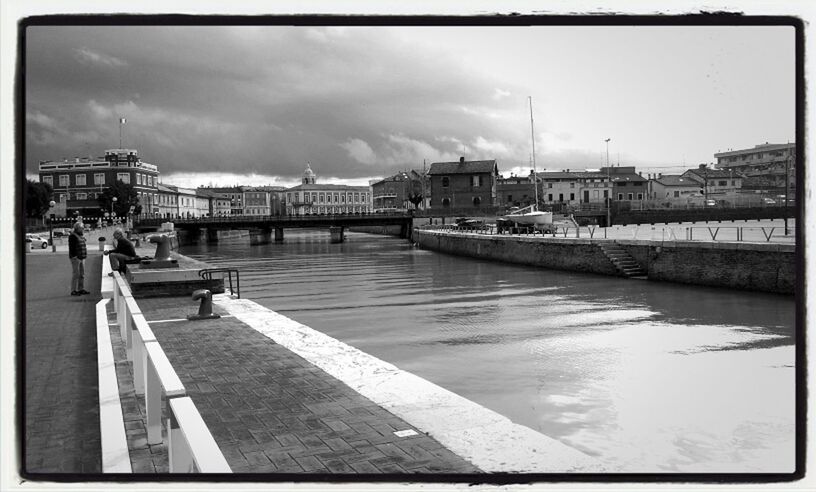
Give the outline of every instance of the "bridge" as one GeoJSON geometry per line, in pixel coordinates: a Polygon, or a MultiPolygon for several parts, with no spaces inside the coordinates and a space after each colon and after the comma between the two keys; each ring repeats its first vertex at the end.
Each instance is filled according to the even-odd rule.
{"type": "Polygon", "coordinates": [[[410,213],[350,213],[333,215],[325,214],[275,216],[232,216],[185,218],[139,218],[134,220],[133,229],[137,232],[150,232],[158,230],[163,222],[173,222],[176,230],[184,231],[191,238],[206,236],[207,242],[218,242],[218,230],[249,230],[251,244],[264,244],[271,241],[273,230],[275,241],[283,241],[285,228],[327,228],[331,234],[332,242],[342,242],[345,229],[349,227],[380,226],[400,226],[400,237],[410,238],[412,229],[414,216],[410,213]]]}

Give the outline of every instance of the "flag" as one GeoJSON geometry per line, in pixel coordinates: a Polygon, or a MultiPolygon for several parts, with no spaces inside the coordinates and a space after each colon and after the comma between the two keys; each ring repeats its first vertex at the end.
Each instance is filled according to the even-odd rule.
{"type": "Polygon", "coordinates": [[[120,124],[125,124],[127,120],[125,119],[127,118],[120,118],[120,124]]]}

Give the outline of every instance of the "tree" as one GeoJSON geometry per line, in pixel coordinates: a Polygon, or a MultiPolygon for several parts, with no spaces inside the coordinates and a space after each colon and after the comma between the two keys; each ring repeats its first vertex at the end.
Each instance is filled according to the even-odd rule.
{"type": "Polygon", "coordinates": [[[117,198],[112,210],[116,213],[117,217],[123,217],[127,216],[131,206],[135,206],[139,205],[139,201],[137,193],[131,184],[125,183],[120,180],[116,180],[108,189],[97,195],[97,200],[101,209],[105,212],[110,212],[113,197],[117,198]]]}
{"type": "Polygon", "coordinates": [[[26,217],[43,217],[50,207],[50,203],[53,193],[53,189],[50,184],[46,183],[38,182],[31,180],[27,180],[24,193],[25,213],[26,217]]]}
{"type": "Polygon", "coordinates": [[[420,203],[422,203],[424,196],[420,193],[414,192],[410,192],[412,193],[409,193],[407,198],[410,203],[414,204],[416,210],[417,209],[418,209],[420,203]]]}

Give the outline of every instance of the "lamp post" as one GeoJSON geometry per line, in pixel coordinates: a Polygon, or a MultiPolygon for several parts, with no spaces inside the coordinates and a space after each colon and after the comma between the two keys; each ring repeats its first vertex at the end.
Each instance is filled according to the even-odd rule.
{"type": "Polygon", "coordinates": [[[117,197],[112,197],[110,213],[111,213],[111,217],[115,217],[115,214],[113,210],[114,208],[115,203],[119,200],[118,199],[117,197]]]}
{"type": "Polygon", "coordinates": [[[609,143],[611,138],[605,139],[606,145],[606,158],[607,180],[608,194],[606,202],[607,216],[607,227],[611,227],[611,204],[612,192],[611,179],[609,165],[609,143]]]}
{"type": "MultiPolygon", "coordinates": [[[[56,252],[56,248],[55,244],[53,240],[53,222],[55,217],[55,213],[49,213],[49,242],[52,247],[52,252],[56,252]]],[[[57,204],[52,199],[49,203],[49,212],[57,204]]]]}

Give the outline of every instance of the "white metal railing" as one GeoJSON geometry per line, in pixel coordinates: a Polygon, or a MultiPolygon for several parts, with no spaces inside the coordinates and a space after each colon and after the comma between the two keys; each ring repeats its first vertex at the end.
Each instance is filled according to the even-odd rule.
{"type": "Polygon", "coordinates": [[[103,299],[96,304],[97,353],[99,413],[102,467],[102,473],[132,473],[123,413],[119,395],[119,388],[116,373],[115,361],[110,336],[106,309],[109,299],[103,299]]]}
{"type": "Polygon", "coordinates": [[[114,272],[113,298],[117,321],[122,339],[126,346],[127,359],[133,363],[134,390],[137,396],[144,396],[146,414],[147,444],[158,444],[162,442],[162,394],[165,398],[171,419],[176,419],[175,423],[167,420],[166,425],[168,440],[173,440],[173,427],[191,430],[176,437],[176,444],[167,443],[171,473],[189,472],[190,459],[195,465],[195,470],[204,473],[230,473],[230,468],[192,401],[177,407],[181,410],[173,413],[174,400],[187,397],[185,388],[142,313],[125,280],[118,272],[114,272]],[[178,444],[181,437],[187,444],[178,444]]]}

